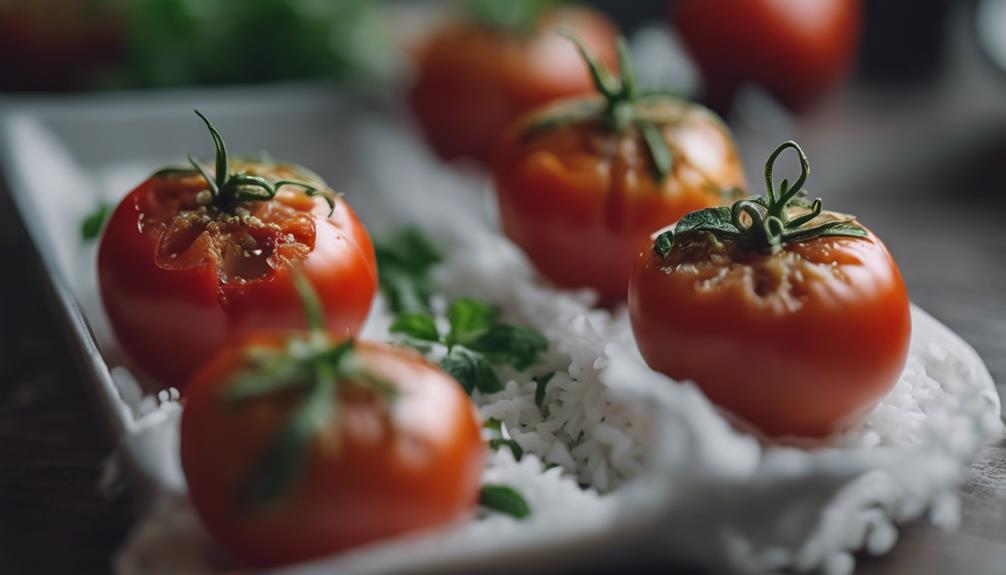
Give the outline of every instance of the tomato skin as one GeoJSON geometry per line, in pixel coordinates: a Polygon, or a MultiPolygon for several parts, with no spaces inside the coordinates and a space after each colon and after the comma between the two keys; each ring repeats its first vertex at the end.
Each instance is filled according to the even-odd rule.
{"type": "MultiPolygon", "coordinates": [[[[733,258],[734,265],[709,264],[703,271],[673,267],[654,253],[652,240],[643,247],[629,287],[630,316],[636,340],[644,359],[654,369],[680,381],[693,380],[713,402],[772,436],[826,436],[876,404],[896,384],[907,359],[911,328],[909,299],[897,266],[880,239],[871,234],[867,238],[825,237],[785,246],[782,257],[757,254],[733,258]],[[788,270],[786,289],[774,291],[772,270],[788,270]],[[768,297],[757,297],[757,289],[767,290],[768,297]],[[745,274],[750,274],[751,284],[738,280],[745,274]]],[[[685,248],[675,246],[672,259],[685,248]]]]}
{"type": "Polygon", "coordinates": [[[671,20],[702,72],[709,101],[715,109],[726,109],[740,85],[750,82],[762,85],[789,107],[799,110],[812,105],[844,78],[854,63],[860,35],[861,8],[858,0],[684,0],[672,3],[671,20]]]}
{"type": "Polygon", "coordinates": [[[604,304],[625,300],[627,285],[641,245],[654,230],[673,222],[692,210],[718,205],[723,201],[722,190],[744,187],[743,171],[730,132],[712,113],[698,106],[676,102],[663,104],[655,113],[666,117],[670,125],[662,130],[675,159],[671,173],[660,184],[654,180],[652,163],[639,134],[634,129],[618,134],[592,123],[583,122],[558,128],[530,138],[526,136],[527,129],[540,115],[535,113],[512,126],[500,141],[492,168],[503,230],[525,252],[543,276],[563,288],[589,287],[597,290],[604,304]]]}
{"type": "Polygon", "coordinates": [[[538,106],[558,99],[592,92],[593,88],[587,68],[571,42],[555,33],[560,26],[569,29],[581,37],[587,47],[612,69],[618,68],[614,45],[618,32],[614,24],[601,13],[585,7],[560,7],[544,13],[537,30],[524,38],[486,28],[474,23],[457,21],[436,32],[421,50],[418,58],[417,77],[410,94],[411,103],[417,120],[432,148],[443,159],[471,158],[485,165],[489,164],[496,140],[510,122],[538,106]]]}
{"type": "MultiPolygon", "coordinates": [[[[182,388],[187,378],[226,342],[252,330],[298,328],[306,326],[301,303],[294,287],[288,266],[277,269],[275,275],[267,280],[240,285],[221,285],[212,263],[184,269],[166,269],[156,263],[159,235],[141,230],[143,198],[167,185],[153,178],[141,184],[120,203],[109,220],[98,251],[98,274],[102,300],[118,341],[134,361],[162,385],[182,388]]],[[[314,247],[300,264],[324,304],[326,324],[333,334],[349,335],[357,332],[365,320],[377,288],[376,259],[369,235],[347,202],[340,199],[329,218],[327,205],[320,199],[313,199],[314,247]]]]}
{"type": "Polygon", "coordinates": [[[218,398],[226,382],[242,364],[244,346],[281,347],[283,339],[279,334],[255,333],[221,351],[192,380],[181,420],[181,458],[191,500],[211,535],[237,559],[257,567],[275,566],[314,558],[409,531],[436,526],[460,518],[473,509],[478,497],[485,450],[475,409],[456,381],[415,353],[373,342],[357,342],[354,347],[362,366],[399,389],[389,417],[383,404],[340,396],[338,424],[318,432],[306,473],[290,494],[274,506],[250,513],[238,508],[235,495],[239,485],[278,432],[291,407],[289,400],[265,399],[237,409],[218,398]]]}

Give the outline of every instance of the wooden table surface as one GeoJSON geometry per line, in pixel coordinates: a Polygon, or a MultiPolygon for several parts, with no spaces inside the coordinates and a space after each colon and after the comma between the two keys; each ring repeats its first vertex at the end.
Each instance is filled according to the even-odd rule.
{"type": "MultiPolygon", "coordinates": [[[[912,298],[974,345],[988,364],[996,381],[1006,382],[1006,174],[1006,81],[990,79],[971,53],[943,84],[957,89],[916,98],[859,92],[841,99],[794,129],[810,152],[815,171],[810,184],[814,193],[833,199],[843,210],[855,212],[886,240],[902,267],[912,298]]],[[[127,492],[107,497],[98,491],[101,464],[113,447],[80,380],[68,342],[58,328],[40,267],[4,189],[0,183],[0,240],[7,270],[0,284],[0,573],[107,573],[113,556],[133,522],[133,505],[127,492]]],[[[871,575],[964,573],[973,575],[1006,573],[1006,443],[985,448],[978,456],[962,492],[963,523],[957,533],[942,533],[922,523],[904,527],[898,546],[884,558],[863,558],[857,572],[871,575]]],[[[740,140],[767,140],[763,128],[739,129],[740,140]]]]}

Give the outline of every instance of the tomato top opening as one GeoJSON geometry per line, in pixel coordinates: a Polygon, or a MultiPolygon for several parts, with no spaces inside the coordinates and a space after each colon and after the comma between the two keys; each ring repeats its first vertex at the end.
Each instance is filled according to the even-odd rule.
{"type": "MultiPolygon", "coordinates": [[[[317,200],[298,190],[279,190],[272,200],[240,202],[229,208],[222,208],[209,200],[206,180],[199,174],[175,173],[152,178],[145,193],[139,195],[137,205],[141,233],[157,235],[156,265],[162,269],[181,270],[204,266],[215,267],[222,291],[228,286],[243,286],[253,282],[268,281],[281,269],[306,257],[314,248],[316,234],[314,212],[320,206],[317,200]]],[[[274,182],[294,178],[325,190],[324,184],[305,175],[296,166],[248,163],[234,165],[239,171],[274,182]]]]}
{"type": "Polygon", "coordinates": [[[872,238],[844,238],[830,237],[789,244],[778,253],[772,254],[740,242],[718,240],[709,234],[698,234],[685,240],[660,261],[661,272],[689,279],[698,294],[734,291],[746,302],[756,308],[781,313],[798,311],[812,291],[824,282],[834,282],[832,286],[851,285],[850,267],[866,265],[868,258],[859,253],[855,243],[872,242],[872,238]]]}

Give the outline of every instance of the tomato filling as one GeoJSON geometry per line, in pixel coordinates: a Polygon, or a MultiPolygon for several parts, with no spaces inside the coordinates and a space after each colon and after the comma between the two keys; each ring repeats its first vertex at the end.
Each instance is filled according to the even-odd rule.
{"type": "Polygon", "coordinates": [[[139,204],[140,232],[158,235],[155,263],[162,269],[180,270],[209,265],[214,267],[221,285],[241,285],[269,279],[280,269],[304,258],[312,251],[315,241],[314,200],[298,190],[280,190],[272,200],[242,202],[231,210],[222,210],[213,204],[204,180],[198,176],[168,176],[156,181],[141,198],[139,204]]]}
{"type": "Polygon", "coordinates": [[[829,261],[827,248],[807,250],[808,245],[789,247],[776,254],[769,254],[732,241],[719,242],[711,238],[696,237],[685,241],[664,259],[662,271],[690,278],[694,282],[695,290],[700,293],[740,289],[749,302],[781,312],[799,310],[809,293],[809,285],[820,282],[822,278],[833,277],[842,282],[849,281],[836,260],[829,261]]]}

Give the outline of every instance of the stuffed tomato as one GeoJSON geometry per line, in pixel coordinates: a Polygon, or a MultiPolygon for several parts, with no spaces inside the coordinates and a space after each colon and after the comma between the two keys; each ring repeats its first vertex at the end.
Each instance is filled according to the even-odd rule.
{"type": "Polygon", "coordinates": [[[135,363],[165,386],[181,386],[194,371],[230,339],[253,330],[303,327],[304,321],[290,275],[291,264],[300,265],[326,305],[326,325],[332,332],[346,336],[356,333],[365,319],[377,287],[375,253],[368,234],[347,202],[333,193],[317,175],[297,165],[262,161],[230,159],[219,133],[206,121],[216,147],[215,169],[210,170],[193,160],[193,167],[158,171],[126,196],[110,218],[99,247],[98,272],[102,301],[118,340],[135,363]]]}

